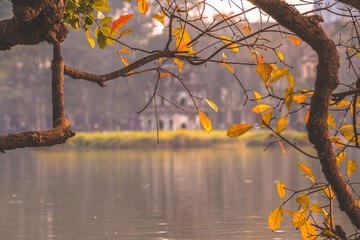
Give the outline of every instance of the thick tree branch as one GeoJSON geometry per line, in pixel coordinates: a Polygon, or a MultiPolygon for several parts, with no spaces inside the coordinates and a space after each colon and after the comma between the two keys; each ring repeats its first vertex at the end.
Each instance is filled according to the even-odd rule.
{"type": "Polygon", "coordinates": [[[138,68],[144,65],[157,59],[165,57],[170,58],[176,57],[175,56],[175,52],[172,52],[168,50],[165,50],[158,52],[142,58],[127,66],[119,70],[115,71],[105,74],[95,74],[89,73],[75,69],[65,65],[64,72],[64,74],[69,76],[73,78],[74,79],[81,79],[91,81],[97,83],[102,87],[105,87],[104,82],[107,81],[123,76],[127,74],[133,70],[138,68]]]}
{"type": "Polygon", "coordinates": [[[342,2],[343,3],[351,6],[355,8],[360,11],[360,1],[358,0],[338,0],[338,2],[342,2]]]}
{"type": "Polygon", "coordinates": [[[12,46],[21,45],[34,45],[44,41],[54,44],[61,42],[65,39],[69,29],[62,23],[63,12],[65,5],[65,0],[35,0],[31,1],[27,0],[13,0],[13,8],[14,18],[0,21],[0,51],[10,50],[12,46]]]}
{"type": "Polygon", "coordinates": [[[65,117],[64,101],[63,90],[63,75],[64,63],[61,54],[61,48],[60,44],[56,44],[53,48],[52,77],[52,91],[53,113],[53,129],[48,130],[44,131],[32,131],[14,134],[0,135],[0,151],[9,150],[18,148],[31,147],[35,147],[52,146],[58,144],[64,143],[69,138],[76,134],[69,129],[70,125],[69,121],[65,117]]]}
{"type": "Polygon", "coordinates": [[[249,0],[254,4],[269,14],[281,24],[299,36],[315,50],[319,59],[314,94],[311,102],[310,115],[307,126],[310,141],[315,145],[326,179],[335,191],[341,210],[346,212],[346,213],[356,227],[360,230],[360,208],[357,203],[341,173],[336,163],[336,157],[329,136],[327,122],[328,109],[332,93],[338,85],[338,77],[339,57],[334,43],[325,33],[319,23],[321,19],[316,16],[305,17],[283,0],[249,0]]]}

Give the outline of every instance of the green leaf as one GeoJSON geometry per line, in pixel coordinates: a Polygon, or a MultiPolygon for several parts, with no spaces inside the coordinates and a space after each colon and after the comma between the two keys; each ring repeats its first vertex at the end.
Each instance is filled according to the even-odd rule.
{"type": "Polygon", "coordinates": [[[275,73],[273,73],[271,77],[269,82],[267,83],[269,84],[278,80],[282,77],[288,75],[289,73],[289,69],[285,68],[281,68],[277,70],[276,69],[275,73]]]}
{"type": "Polygon", "coordinates": [[[87,39],[93,49],[95,46],[95,41],[94,40],[89,33],[90,32],[85,32],[87,39]]]}
{"type": "Polygon", "coordinates": [[[347,166],[346,167],[348,176],[350,179],[353,173],[357,168],[357,162],[352,160],[350,160],[347,162],[347,166]]]}
{"type": "Polygon", "coordinates": [[[303,193],[302,192],[296,200],[296,202],[303,206],[307,209],[309,209],[310,200],[309,199],[307,195],[303,193]]]}
{"type": "Polygon", "coordinates": [[[100,48],[103,49],[106,47],[106,38],[104,34],[100,31],[99,30],[97,42],[100,48]]]}
{"type": "Polygon", "coordinates": [[[272,231],[276,230],[277,229],[281,226],[282,218],[283,218],[282,213],[282,206],[278,206],[280,207],[275,208],[270,214],[268,218],[268,224],[272,231]]]}
{"type": "Polygon", "coordinates": [[[283,182],[279,181],[277,184],[277,191],[282,200],[284,200],[285,194],[285,184],[283,182]]]}
{"type": "Polygon", "coordinates": [[[101,26],[110,24],[113,20],[113,18],[111,17],[106,17],[102,19],[100,23],[101,26]]]}
{"type": "Polygon", "coordinates": [[[235,124],[230,127],[227,132],[227,136],[232,137],[238,137],[244,134],[250,129],[255,126],[251,124],[247,124],[241,123],[239,124],[235,124]]]}

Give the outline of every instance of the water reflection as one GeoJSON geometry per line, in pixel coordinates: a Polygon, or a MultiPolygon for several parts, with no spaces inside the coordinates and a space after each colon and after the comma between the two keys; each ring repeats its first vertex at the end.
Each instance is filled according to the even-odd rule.
{"type": "MultiPolygon", "coordinates": [[[[285,220],[289,223],[273,234],[267,226],[267,217],[270,211],[282,202],[276,192],[275,182],[280,179],[295,188],[306,186],[306,181],[299,173],[296,163],[301,161],[318,170],[318,163],[291,151],[285,159],[278,150],[264,152],[260,149],[198,149],[192,150],[131,151],[54,152],[25,150],[9,152],[1,157],[0,166],[0,239],[38,239],[42,240],[65,239],[79,240],[116,239],[136,240],[147,239],[208,239],[299,239],[299,234],[291,225],[291,217],[285,216],[285,220]]],[[[321,200],[312,198],[314,202],[321,200]]]]}

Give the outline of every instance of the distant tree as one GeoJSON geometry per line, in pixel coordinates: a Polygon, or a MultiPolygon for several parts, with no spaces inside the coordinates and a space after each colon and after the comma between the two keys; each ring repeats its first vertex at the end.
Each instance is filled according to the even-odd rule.
{"type": "MultiPolygon", "coordinates": [[[[345,212],[357,230],[350,238],[359,239],[360,219],[359,196],[350,182],[345,180],[338,166],[345,159],[347,150],[353,148],[359,149],[358,133],[360,124],[357,114],[360,103],[357,96],[360,92],[360,83],[358,62],[355,58],[360,56],[359,14],[360,0],[340,0],[321,5],[321,0],[314,3],[303,1],[297,5],[292,5],[283,0],[248,0],[257,7],[245,10],[243,1],[228,1],[238,12],[228,15],[219,11],[205,1],[179,1],[175,0],[157,1],[150,7],[159,13],[151,16],[163,25],[168,36],[161,49],[145,49],[135,43],[128,44],[120,38],[131,38],[132,29],[122,30],[134,14],[122,14],[117,20],[103,14],[111,9],[106,0],[12,0],[14,18],[0,21],[0,51],[6,51],[17,45],[34,45],[46,41],[53,46],[52,83],[53,129],[42,131],[33,131],[4,135],[0,135],[0,151],[19,148],[49,146],[62,143],[76,134],[70,130],[70,124],[65,115],[63,88],[64,74],[76,79],[82,79],[96,83],[103,88],[108,80],[140,74],[156,73],[156,82],[153,93],[148,102],[155,102],[155,117],[157,122],[156,101],[163,98],[157,91],[161,78],[171,76],[181,83],[188,92],[194,106],[198,110],[198,101],[205,101],[217,111],[217,107],[212,101],[201,96],[194,96],[181,77],[181,71],[187,67],[207,64],[226,68],[232,72],[235,79],[239,82],[247,101],[258,103],[251,111],[259,114],[260,126],[270,129],[281,146],[284,141],[308,156],[319,160],[328,184],[321,184],[316,181],[310,169],[304,164],[298,164],[312,182],[312,186],[305,190],[293,192],[289,199],[296,196],[301,209],[296,212],[283,209],[285,192],[285,184],[278,182],[277,188],[283,203],[269,215],[269,224],[272,230],[280,228],[283,212],[294,214],[293,223],[296,228],[300,228],[304,239],[316,239],[319,235],[326,238],[348,239],[340,225],[334,226],[333,213],[333,200],[336,195],[341,210],[345,212]],[[125,67],[106,74],[88,73],[65,65],[61,53],[61,44],[65,39],[69,30],[66,24],[77,30],[83,29],[92,48],[97,44],[102,49],[109,45],[118,44],[124,48],[118,51],[125,67]],[[294,90],[295,81],[278,46],[272,46],[271,38],[272,34],[280,34],[284,39],[298,45],[301,39],[309,45],[318,56],[318,63],[313,90],[294,90]],[[310,141],[317,151],[317,156],[313,156],[300,149],[281,135],[287,124],[288,115],[306,110],[306,125],[310,141]],[[348,39],[340,39],[336,45],[329,37],[321,25],[322,20],[321,13],[342,15],[350,29],[348,39]],[[259,89],[248,89],[239,76],[239,65],[256,66],[256,70],[263,82],[266,94],[259,95],[259,89]],[[333,93],[339,84],[338,73],[340,62],[339,52],[346,55],[348,68],[357,77],[350,83],[342,83],[344,91],[333,93]],[[310,207],[308,195],[321,191],[329,201],[329,205],[324,208],[314,204],[310,207]],[[260,25],[249,23],[247,15],[253,11],[260,11],[260,25]],[[306,4],[313,4],[319,7],[302,15],[296,8],[306,4]],[[142,53],[142,57],[131,63],[124,57],[135,51],[142,53]],[[244,49],[241,54],[249,53],[249,60],[243,63],[235,59],[240,49],[244,49]],[[286,89],[276,88],[274,82],[287,78],[289,85],[286,89]],[[316,224],[313,217],[314,211],[324,215],[324,224],[316,224]],[[213,19],[209,19],[204,14],[207,7],[218,12],[213,19]],[[286,112],[278,121],[273,115],[275,109],[279,114],[286,112]],[[178,70],[169,67],[169,63],[177,64],[178,70]],[[276,22],[264,23],[269,17],[273,18],[276,22]],[[335,119],[329,111],[336,110],[335,119]],[[333,10],[341,8],[341,13],[333,10]],[[264,57],[273,61],[264,61],[264,57]],[[276,63],[284,67],[277,68],[276,63]],[[259,102],[268,101],[267,105],[259,102]],[[296,109],[290,111],[295,104],[296,109]],[[330,133],[329,127],[334,128],[330,133]]],[[[240,136],[256,125],[248,123],[239,123],[230,127],[227,134],[231,137],[240,136]]],[[[137,5],[139,12],[145,15],[149,9],[148,0],[138,0],[129,4],[137,5]]],[[[199,119],[208,133],[212,128],[210,119],[203,113],[199,111],[199,119]]],[[[349,179],[357,166],[356,161],[348,160],[347,171],[349,179]]]]}

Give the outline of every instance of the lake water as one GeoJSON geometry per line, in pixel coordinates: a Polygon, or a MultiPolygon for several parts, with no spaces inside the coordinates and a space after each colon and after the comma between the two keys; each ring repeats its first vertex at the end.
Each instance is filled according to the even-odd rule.
{"type": "MultiPolygon", "coordinates": [[[[292,227],[290,216],[284,215],[283,227],[272,233],[267,224],[267,217],[272,210],[281,204],[281,200],[276,191],[276,181],[281,180],[289,187],[298,188],[308,186],[308,181],[301,175],[296,163],[303,162],[313,169],[316,179],[321,177],[318,162],[290,150],[284,157],[278,149],[264,152],[261,148],[240,149],[197,149],[144,151],[140,150],[112,151],[44,151],[22,150],[10,151],[0,156],[0,240],[140,240],[144,239],[165,240],[178,240],[191,239],[195,240],[270,239],[300,239],[300,233],[292,227]]],[[[295,198],[286,208],[296,210],[295,198]]],[[[322,201],[312,195],[311,203],[322,201]]],[[[341,216],[337,218],[342,224],[345,217],[341,216]]]]}

